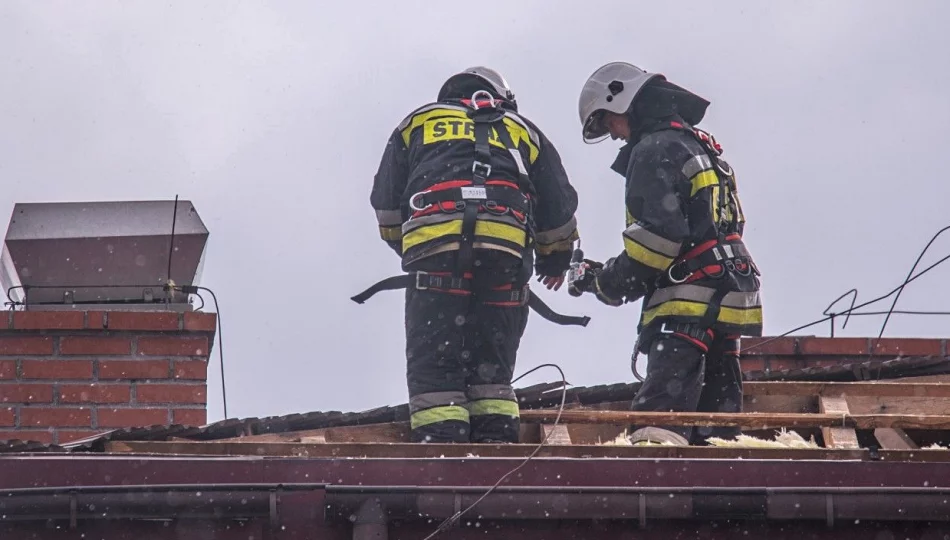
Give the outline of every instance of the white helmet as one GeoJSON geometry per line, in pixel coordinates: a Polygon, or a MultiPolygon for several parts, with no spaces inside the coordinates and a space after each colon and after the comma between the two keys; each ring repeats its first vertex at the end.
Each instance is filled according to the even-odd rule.
{"type": "Polygon", "coordinates": [[[606,127],[601,123],[602,111],[624,114],[631,110],[637,97],[646,86],[659,87],[668,95],[668,101],[683,117],[688,123],[697,124],[703,117],[709,102],[674,84],[668,82],[662,74],[648,72],[634,65],[623,62],[611,62],[597,69],[586,81],[580,93],[578,106],[583,138],[586,143],[595,143],[604,140],[608,134],[606,127]]]}

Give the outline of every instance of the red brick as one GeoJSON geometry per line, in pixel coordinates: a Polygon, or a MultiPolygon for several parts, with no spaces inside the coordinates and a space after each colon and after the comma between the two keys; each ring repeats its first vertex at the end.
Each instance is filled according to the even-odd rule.
{"type": "Polygon", "coordinates": [[[41,426],[42,427],[91,427],[91,411],[87,408],[50,408],[22,407],[20,413],[20,426],[25,428],[41,426]]]}
{"type": "Polygon", "coordinates": [[[65,355],[127,355],[131,354],[131,340],[128,338],[106,337],[88,337],[69,336],[61,338],[60,345],[60,352],[65,355]]]}
{"type": "Polygon", "coordinates": [[[201,426],[206,424],[207,420],[207,413],[205,409],[175,409],[173,412],[173,423],[191,426],[201,426]]]}
{"type": "Polygon", "coordinates": [[[132,380],[143,379],[169,379],[170,360],[99,360],[98,377],[101,380],[112,379],[128,379],[132,380]]]}
{"type": "Polygon", "coordinates": [[[8,383],[4,384],[0,384],[0,403],[52,403],[53,391],[53,386],[50,384],[41,384],[8,383]]]}
{"type": "Polygon", "coordinates": [[[175,403],[202,404],[206,403],[206,384],[193,385],[171,384],[138,384],[136,387],[136,401],[139,403],[175,403]]]}
{"type": "Polygon", "coordinates": [[[45,444],[51,444],[53,441],[53,432],[47,429],[43,430],[34,429],[30,430],[0,431],[0,441],[17,439],[23,441],[33,441],[45,444]]]}
{"type": "Polygon", "coordinates": [[[796,338],[788,337],[775,338],[773,337],[743,337],[741,340],[741,353],[743,356],[752,355],[796,355],[796,338]]]}
{"type": "Polygon", "coordinates": [[[23,379],[91,379],[93,375],[92,360],[22,360],[21,373],[23,379]]]}
{"type": "Polygon", "coordinates": [[[60,403],[129,403],[131,399],[131,385],[127,383],[123,384],[72,384],[60,386],[60,403]]]}
{"type": "Polygon", "coordinates": [[[0,426],[15,426],[15,409],[7,407],[9,408],[0,408],[0,426]]]}
{"type": "Polygon", "coordinates": [[[834,338],[812,337],[806,337],[800,339],[799,345],[801,354],[806,355],[860,355],[868,353],[868,338],[834,338]]]}
{"type": "Polygon", "coordinates": [[[51,355],[53,352],[53,342],[51,337],[43,336],[4,336],[0,338],[0,355],[51,355]]]}
{"type": "Polygon", "coordinates": [[[81,439],[84,439],[104,432],[100,430],[91,429],[89,430],[55,430],[57,444],[61,445],[70,442],[81,439]]]}
{"type": "Polygon", "coordinates": [[[108,313],[108,329],[113,330],[167,331],[175,331],[179,330],[179,314],[167,312],[127,312],[117,311],[108,313]]]}
{"type": "Polygon", "coordinates": [[[765,368],[765,364],[763,358],[741,358],[740,361],[741,370],[744,372],[753,371],[763,371],[765,368]]]}
{"type": "Polygon", "coordinates": [[[84,321],[84,314],[80,311],[49,311],[45,312],[41,311],[18,311],[13,313],[13,328],[19,330],[76,330],[83,329],[84,321]]]}
{"type": "Polygon", "coordinates": [[[942,349],[942,341],[938,339],[881,338],[880,340],[872,339],[872,344],[875,344],[874,355],[920,356],[939,356],[943,354],[942,349]]]}
{"type": "Polygon", "coordinates": [[[178,360],[174,362],[174,378],[178,379],[199,380],[207,380],[207,361],[203,360],[178,360]]]}
{"type": "Polygon", "coordinates": [[[139,408],[117,409],[99,408],[98,413],[98,428],[148,427],[154,425],[169,425],[169,414],[167,408],[153,408],[147,409],[139,408]]]}
{"type": "Polygon", "coordinates": [[[107,312],[99,311],[89,311],[86,315],[86,328],[93,330],[101,330],[106,328],[103,323],[107,312]]]}
{"type": "Polygon", "coordinates": [[[12,360],[8,360],[4,361],[0,361],[0,380],[11,379],[15,379],[17,375],[16,362],[12,360]]]}
{"type": "Polygon", "coordinates": [[[214,332],[216,329],[216,314],[212,313],[184,312],[184,330],[191,331],[214,332]]]}
{"type": "Polygon", "coordinates": [[[138,355],[165,356],[207,356],[209,353],[207,337],[139,337],[137,346],[138,355]]]}

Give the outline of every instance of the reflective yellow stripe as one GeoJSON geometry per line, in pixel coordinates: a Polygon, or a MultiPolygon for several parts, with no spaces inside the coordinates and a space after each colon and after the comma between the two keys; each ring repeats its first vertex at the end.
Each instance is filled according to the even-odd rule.
{"type": "MultiPolygon", "coordinates": [[[[700,317],[704,315],[708,304],[679,300],[674,300],[645,311],[642,318],[642,325],[649,325],[656,317],[673,316],[700,317]]],[[[760,307],[749,309],[742,309],[721,307],[718,320],[720,322],[737,325],[750,325],[762,323],[762,311],[760,307]]]]}
{"type": "MultiPolygon", "coordinates": [[[[404,143],[408,146],[413,130],[423,126],[423,144],[462,139],[474,141],[474,123],[463,111],[451,109],[435,109],[414,116],[409,124],[401,133],[404,143]]],[[[534,164],[539,154],[539,148],[532,140],[529,132],[517,122],[509,118],[504,118],[503,121],[515,147],[520,148],[522,142],[528,145],[529,153],[529,162],[534,164]]],[[[499,138],[494,127],[490,135],[490,144],[500,148],[506,148],[499,138]]]]}
{"type": "MultiPolygon", "coordinates": [[[[417,245],[448,235],[460,235],[462,231],[462,219],[452,221],[419,228],[407,233],[403,239],[403,248],[404,252],[417,245]]],[[[520,228],[505,224],[480,219],[476,222],[475,231],[475,236],[496,238],[510,242],[522,247],[525,245],[525,231],[520,228]]]]}
{"type": "Polygon", "coordinates": [[[402,132],[404,143],[408,146],[412,131],[417,128],[425,124],[428,120],[441,117],[462,118],[467,118],[467,114],[463,111],[450,109],[436,109],[414,116],[410,124],[402,132]]]}
{"type": "Polygon", "coordinates": [[[573,242],[579,239],[579,232],[576,228],[569,238],[547,244],[545,244],[538,242],[536,245],[536,252],[540,255],[548,255],[557,251],[573,251],[573,242]]]}
{"type": "Polygon", "coordinates": [[[520,417],[520,410],[518,405],[515,401],[492,399],[486,399],[470,402],[468,405],[469,411],[472,416],[487,415],[495,414],[496,415],[504,415],[514,417],[520,417]]]}
{"type": "Polygon", "coordinates": [[[469,422],[469,412],[465,407],[459,406],[446,406],[442,407],[435,407],[413,413],[410,417],[411,430],[438,422],[453,421],[469,422]]]}
{"type": "Polygon", "coordinates": [[[761,307],[746,309],[740,309],[725,307],[721,307],[720,313],[718,319],[720,322],[737,325],[761,325],[763,321],[762,311],[761,307]]]}
{"type": "Polygon", "coordinates": [[[392,242],[399,241],[402,237],[401,226],[387,227],[380,226],[379,229],[381,238],[388,242],[392,242]]]}
{"type": "Polygon", "coordinates": [[[625,251],[630,258],[647,266],[659,270],[666,270],[672,264],[673,259],[654,252],[624,236],[625,251]]]}
{"type": "Polygon", "coordinates": [[[719,184],[719,179],[714,170],[710,169],[710,170],[703,171],[692,177],[691,182],[692,186],[691,197],[694,196],[700,190],[707,187],[719,184]]]}

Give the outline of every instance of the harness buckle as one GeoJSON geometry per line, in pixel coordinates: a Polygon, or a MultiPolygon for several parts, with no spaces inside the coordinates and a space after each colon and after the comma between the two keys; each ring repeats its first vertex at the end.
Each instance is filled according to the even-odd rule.
{"type": "Polygon", "coordinates": [[[484,178],[488,178],[491,174],[492,166],[477,160],[473,162],[472,170],[473,174],[480,176],[484,178]]]}
{"type": "Polygon", "coordinates": [[[430,207],[432,204],[426,204],[425,206],[421,206],[417,203],[417,199],[421,201],[424,197],[430,191],[426,190],[427,191],[421,191],[411,196],[409,200],[409,205],[411,209],[417,212],[422,211],[430,207]]]}
{"type": "Polygon", "coordinates": [[[428,285],[423,285],[422,280],[430,275],[426,272],[420,271],[416,271],[416,282],[415,286],[417,290],[426,290],[429,288],[428,285]]]}

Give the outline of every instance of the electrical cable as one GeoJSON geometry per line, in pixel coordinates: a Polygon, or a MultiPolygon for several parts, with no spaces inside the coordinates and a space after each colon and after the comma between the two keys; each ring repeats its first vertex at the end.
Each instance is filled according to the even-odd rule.
{"type": "MultiPolygon", "coordinates": [[[[950,226],[946,226],[938,231],[930,240],[918,256],[914,264],[910,270],[904,284],[906,284],[923,257],[936,239],[944,232],[950,229],[950,226]]],[[[870,349],[872,351],[876,349],[877,344],[882,337],[890,318],[890,314],[889,312],[883,323],[877,339],[870,349]]],[[[889,311],[893,311],[901,294],[903,291],[904,286],[902,285],[896,295],[889,310],[889,311]]]]}
{"type": "MultiPolygon", "coordinates": [[[[874,299],[853,307],[846,311],[849,313],[876,303],[888,298],[904,288],[910,283],[929,272],[950,258],[949,254],[918,273],[906,279],[902,284],[886,294],[874,299]]],[[[744,349],[747,351],[760,347],[796,332],[827,321],[833,319],[831,318],[845,313],[842,312],[819,319],[792,329],[779,335],[755,344],[744,349]]]]}
{"type": "Polygon", "coordinates": [[[198,307],[194,309],[194,311],[199,312],[205,307],[205,301],[203,297],[199,294],[197,293],[193,293],[193,296],[196,296],[200,301],[201,299],[201,305],[198,307]]]}
{"type": "MultiPolygon", "coordinates": [[[[213,301],[216,314],[219,358],[224,418],[228,419],[224,364],[223,347],[223,337],[222,339],[223,330],[220,306],[215,294],[210,288],[199,286],[191,286],[198,291],[207,291],[211,296],[213,301]]],[[[183,287],[178,288],[183,290],[183,287]]]]}
{"type": "Polygon", "coordinates": [[[858,292],[856,288],[854,288],[841,295],[827,306],[823,312],[823,315],[831,317],[831,337],[834,337],[834,326],[835,318],[838,314],[833,312],[829,313],[830,309],[838,302],[848,295],[853,293],[851,303],[844,322],[842,326],[842,330],[846,327],[847,323],[850,318],[852,310],[854,310],[854,305],[857,300],[858,292]]]}
{"type": "MultiPolygon", "coordinates": [[[[430,534],[423,539],[429,540],[442,532],[446,531],[466,513],[476,506],[497,488],[506,479],[511,475],[518,471],[532,459],[533,459],[547,441],[553,430],[548,432],[534,450],[518,465],[502,476],[482,495],[477,500],[467,507],[459,511],[447,518],[430,534]]],[[[563,385],[561,401],[556,418],[553,424],[554,428],[558,425],[566,403],[567,382],[566,377],[562,369],[557,364],[549,363],[536,366],[510,382],[513,384],[527,375],[544,367],[552,367],[558,370],[561,376],[563,385]]]]}

